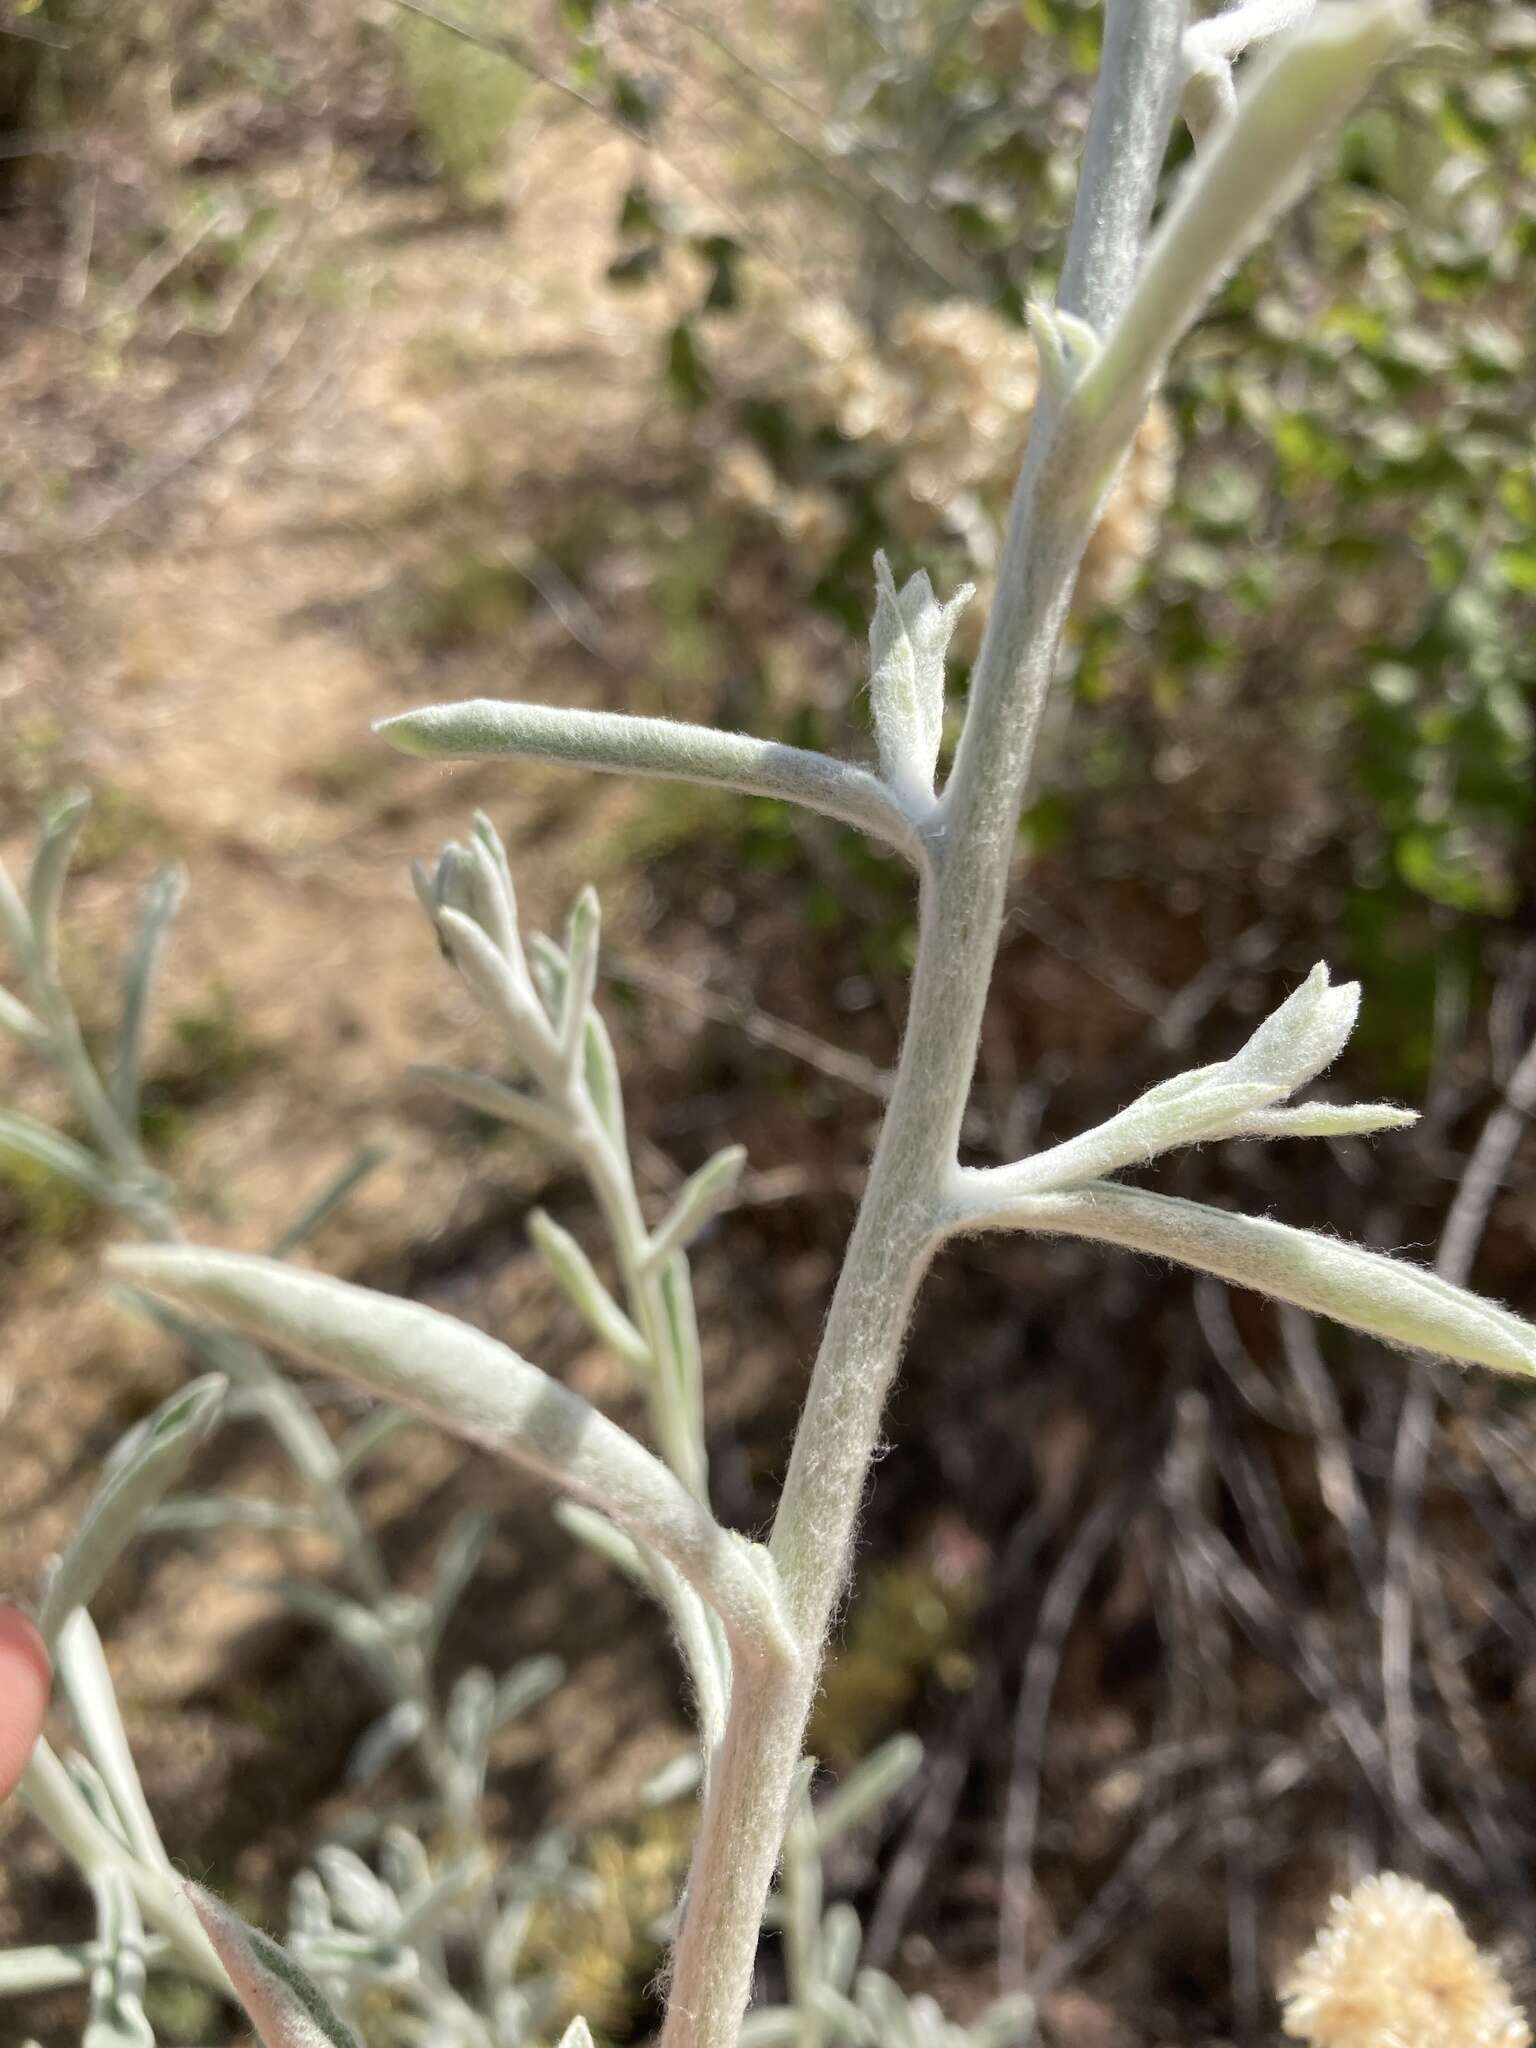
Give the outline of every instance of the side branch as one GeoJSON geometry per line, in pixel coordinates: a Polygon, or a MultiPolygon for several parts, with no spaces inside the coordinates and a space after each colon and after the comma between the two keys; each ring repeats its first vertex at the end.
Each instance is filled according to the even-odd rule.
{"type": "Polygon", "coordinates": [[[1072,1192],[1022,1197],[999,1204],[991,1200],[985,1176],[961,1175],[942,1227],[950,1235],[988,1228],[1011,1228],[1076,1236],[1162,1257],[1368,1332],[1398,1347],[1421,1349],[1526,1378],[1536,1372],[1536,1326],[1414,1264],[1275,1222],[1099,1180],[1072,1192]]]}
{"type": "Polygon", "coordinates": [[[497,699],[476,699],[410,711],[378,722],[374,729],[401,752],[434,760],[514,758],[551,760],[611,772],[688,781],[792,802],[859,828],[921,863],[920,818],[872,773],[820,753],[678,721],[598,711],[555,708],[497,699]]]}
{"type": "Polygon", "coordinates": [[[1146,255],[1134,289],[1076,397],[1085,418],[1116,419],[1121,433],[1141,415],[1172,349],[1263,230],[1298,195],[1316,150],[1352,109],[1382,64],[1407,45],[1423,20],[1421,0],[1357,0],[1320,10],[1259,69],[1240,99],[1238,112],[1191,168],[1146,255]]]}
{"type": "Polygon", "coordinates": [[[722,1526],[658,1458],[592,1405],[493,1338],[430,1308],[259,1257],[186,1247],[120,1249],[109,1256],[115,1269],[148,1292],[215,1318],[422,1415],[459,1436],[532,1469],[569,1496],[601,1512],[633,1539],[666,1559],[720,1615],[734,1644],[747,1659],[784,1662],[796,1655],[766,1554],[722,1526]]]}

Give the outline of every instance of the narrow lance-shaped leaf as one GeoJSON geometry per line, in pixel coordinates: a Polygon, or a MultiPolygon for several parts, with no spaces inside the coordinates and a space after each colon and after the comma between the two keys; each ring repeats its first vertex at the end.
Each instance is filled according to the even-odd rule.
{"type": "Polygon", "coordinates": [[[100,1639],[88,1610],[80,1605],[69,1615],[58,1632],[55,1651],[58,1674],[87,1753],[100,1778],[114,1818],[129,1845],[143,1863],[169,1872],[170,1864],[134,1762],[100,1639]]]}
{"type": "Polygon", "coordinates": [[[643,1335],[604,1285],[576,1239],[541,1209],[534,1209],[528,1217],[528,1232],[560,1286],[600,1340],[637,1368],[646,1368],[652,1363],[649,1347],[643,1335]]]}
{"type": "Polygon", "coordinates": [[[663,719],[482,699],[422,708],[380,721],[374,728],[391,746],[426,759],[528,758],[561,761],[605,771],[690,781],[795,802],[858,827],[910,854],[917,844],[911,817],[879,779],[865,771],[812,751],[663,719]]]}
{"type": "Polygon", "coordinates": [[[272,1244],[272,1256],[285,1257],[312,1237],[390,1155],[382,1145],[364,1145],[353,1157],[304,1207],[272,1244]]]}
{"type": "Polygon", "coordinates": [[[1235,1119],[1228,1135],[1241,1138],[1329,1137],[1372,1134],[1409,1127],[1418,1121],[1418,1112],[1396,1105],[1384,1103],[1336,1103],[1317,1102],[1245,1113],[1235,1119]]]}
{"type": "Polygon", "coordinates": [[[74,846],[90,808],[90,796],[78,790],[63,798],[46,819],[29,878],[27,907],[36,951],[45,970],[51,970],[56,960],[58,921],[64,883],[74,846]]]}
{"type": "Polygon", "coordinates": [[[621,1080],[612,1042],[603,1019],[596,1010],[588,1008],[584,1031],[583,1076],[589,1098],[610,1141],[621,1159],[628,1153],[621,1080]]]}
{"type": "Polygon", "coordinates": [[[1097,1182],[1074,1192],[1024,1198],[993,1211],[954,1217],[955,1227],[1014,1227],[1079,1236],[1161,1256],[1366,1331],[1391,1343],[1527,1377],[1536,1372],[1536,1326],[1414,1264],[1262,1218],[1244,1216],[1110,1182],[1097,1182]]]}
{"type": "Polygon", "coordinates": [[[31,924],[24,902],[4,862],[0,859],[0,931],[21,966],[30,972],[33,956],[31,924]]]}
{"type": "Polygon", "coordinates": [[[815,1808],[814,1816],[818,1841],[825,1847],[894,1798],[922,1766],[923,1745],[914,1735],[902,1734],[889,1739],[855,1767],[841,1785],[815,1808]]]}
{"type": "Polygon", "coordinates": [[[354,1744],[344,1767],[344,1778],[349,1785],[366,1786],[418,1738],[426,1724],[426,1710],[419,1701],[406,1700],[398,1702],[368,1727],[354,1744]]]}
{"type": "Polygon", "coordinates": [[[553,1079],[558,1070],[555,1043],[528,976],[502,954],[477,922],[460,911],[446,907],[438,913],[438,927],[454,961],[474,994],[504,1029],[514,1050],[541,1078],[553,1079]]]}
{"type": "Polygon", "coordinates": [[[1355,0],[1355,4],[1318,10],[1307,27],[1284,41],[1259,65],[1241,97],[1239,112],[1186,172],[1139,269],[1135,286],[1094,364],[1077,388],[1074,404],[1106,430],[1099,445],[1109,461],[1141,412],[1170,352],[1240,258],[1301,189],[1312,155],[1359,100],[1379,66],[1407,45],[1425,18],[1420,0],[1355,0]]]}
{"type": "Polygon", "coordinates": [[[529,949],[530,970],[550,1023],[558,1025],[563,1010],[568,964],[564,952],[554,940],[544,933],[535,933],[530,940],[529,949]]]}
{"type": "Polygon", "coordinates": [[[472,1578],[493,1532],[495,1518],[481,1510],[468,1510],[456,1518],[444,1540],[434,1565],[424,1645],[429,1655],[433,1653],[459,1601],[472,1578]]]}
{"type": "Polygon", "coordinates": [[[562,1151],[570,1149],[570,1131],[566,1121],[542,1102],[527,1093],[480,1074],[454,1066],[420,1063],[411,1066],[411,1076],[427,1083],[479,1113],[514,1125],[543,1142],[562,1151]]]}
{"type": "MultiPolygon", "coordinates": [[[[25,1948],[0,1951],[0,1998],[67,1988],[88,1982],[96,1953],[96,1943],[83,1941],[64,1944],[42,1944],[25,1948]]],[[[168,1952],[168,1945],[162,1936],[145,1937],[146,1962],[159,1962],[168,1952]]]]}
{"type": "Polygon", "coordinates": [[[29,1161],[65,1179],[103,1205],[114,1206],[121,1190],[96,1156],[85,1147],[20,1112],[0,1109],[0,1164],[6,1152],[29,1161]]]}
{"type": "Polygon", "coordinates": [[[499,950],[514,965],[514,971],[525,972],[514,885],[504,847],[484,813],[476,813],[469,851],[470,897],[468,908],[499,950]]]}
{"type": "Polygon", "coordinates": [[[657,1267],[688,1246],[711,1219],[734,1202],[747,1156],[744,1148],[736,1144],[718,1152],[684,1183],[667,1215],[652,1237],[647,1252],[648,1263],[657,1267]]]}
{"type": "Polygon", "coordinates": [[[1235,111],[1236,95],[1231,69],[1232,61],[1252,44],[1269,39],[1304,22],[1313,13],[1313,0],[1244,0],[1188,27],[1182,40],[1186,75],[1181,110],[1198,144],[1235,111]]]}
{"type": "Polygon", "coordinates": [[[145,897],[136,938],[124,977],[115,1065],[112,1080],[112,1099],[123,1121],[132,1132],[138,1130],[140,1109],[140,1080],[145,1030],[154,974],[163,943],[185,891],[185,873],[178,865],[164,868],[152,881],[145,897]]]}
{"type": "Polygon", "coordinates": [[[206,1375],[172,1397],[124,1439],[109,1457],[101,1484],[55,1568],[44,1595],[39,1623],[44,1640],[53,1642],[71,1611],[88,1603],[148,1512],[181,1478],[216,1420],[228,1383],[221,1375],[206,1375]]]}
{"type": "Polygon", "coordinates": [[[492,1707],[492,1729],[496,1732],[528,1712],[562,1683],[565,1676],[565,1666],[559,1657],[547,1653],[524,1659],[507,1671],[497,1682],[492,1707]]]}
{"type": "Polygon", "coordinates": [[[110,1263],[144,1289],[228,1321],[248,1333],[426,1415],[459,1435],[532,1468],[561,1489],[610,1515],[627,1533],[667,1557],[759,1655],[782,1656],[790,1648],[774,1585],[752,1545],[724,1530],[661,1461],[589,1403],[497,1341],[449,1316],[410,1302],[254,1257],[187,1247],[118,1249],[110,1263]]]}
{"type": "Polygon", "coordinates": [[[43,1026],[26,1005],[8,991],[0,987],[0,1028],[10,1032],[34,1049],[41,1050],[47,1043],[47,1034],[43,1026]]]}
{"type": "Polygon", "coordinates": [[[196,1885],[188,1885],[187,1894],[256,2031],[263,2048],[359,2048],[355,2036],[335,2012],[316,1982],[272,1939],[244,1922],[213,1894],[196,1885]]]}
{"type": "Polygon", "coordinates": [[[568,1073],[574,1078],[581,1068],[585,1050],[585,1026],[596,983],[601,923],[600,905],[595,891],[589,886],[582,890],[571,912],[567,928],[565,950],[567,969],[561,994],[559,1036],[568,1073]]]}

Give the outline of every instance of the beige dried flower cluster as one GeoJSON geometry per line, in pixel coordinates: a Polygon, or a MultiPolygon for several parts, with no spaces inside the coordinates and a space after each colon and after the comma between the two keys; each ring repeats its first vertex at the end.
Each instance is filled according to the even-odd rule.
{"type": "MultiPolygon", "coordinates": [[[[843,440],[898,457],[875,485],[879,518],[918,546],[944,536],[961,544],[978,584],[988,585],[1040,377],[1030,336],[984,305],[960,298],[913,306],[895,316],[883,345],[850,308],[822,297],[794,305],[782,314],[773,378],[807,433],[832,427],[843,440]]],[[[1085,556],[1079,592],[1088,605],[1118,602],[1153,545],[1173,481],[1175,440],[1167,412],[1155,406],[1142,423],[1124,473],[1085,556]]],[[[717,475],[726,498],[772,521],[791,544],[814,557],[828,554],[848,533],[851,510],[830,483],[789,484],[751,442],[733,441],[723,452],[717,475]]]]}
{"type": "Polygon", "coordinates": [[[1449,1901],[1413,1881],[1391,1873],[1364,1879],[1347,1896],[1335,1897],[1327,1923],[1280,1987],[1285,2032],[1318,2048],[1528,2048],[1533,2035],[1498,1965],[1474,1945],[1449,1901]]]}

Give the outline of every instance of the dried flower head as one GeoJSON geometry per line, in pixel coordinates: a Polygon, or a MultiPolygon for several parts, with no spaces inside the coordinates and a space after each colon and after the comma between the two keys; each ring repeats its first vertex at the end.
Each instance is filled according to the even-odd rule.
{"type": "Polygon", "coordinates": [[[1449,1901],[1413,1881],[1391,1873],[1364,1879],[1350,1894],[1333,1899],[1329,1920],[1280,1987],[1285,2032],[1321,2048],[1528,2048],[1533,2036],[1498,1966],[1474,1945],[1449,1901]]]}

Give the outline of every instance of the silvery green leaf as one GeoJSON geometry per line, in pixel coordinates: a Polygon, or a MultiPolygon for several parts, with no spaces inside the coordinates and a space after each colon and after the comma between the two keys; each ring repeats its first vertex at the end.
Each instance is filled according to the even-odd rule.
{"type": "Polygon", "coordinates": [[[410,1073],[480,1113],[514,1125],[556,1149],[568,1150],[572,1142],[566,1121],[545,1104],[526,1093],[469,1070],[447,1065],[413,1064],[410,1073]]]}
{"type": "Polygon", "coordinates": [[[398,1939],[415,1948],[436,1937],[446,1922],[485,1889],[495,1873],[495,1860],[488,1850],[480,1848],[451,1862],[412,1899],[399,1922],[398,1939]]]}
{"type": "Polygon", "coordinates": [[[8,1152],[67,1179],[96,1201],[109,1206],[118,1203],[121,1190],[98,1158],[81,1145],[22,1113],[0,1109],[0,1160],[8,1152]]]}
{"type": "MultiPolygon", "coordinates": [[[[0,1998],[71,1987],[88,1981],[95,1952],[94,1942],[61,1943],[0,1951],[0,1998]]],[[[161,1936],[148,1934],[143,1942],[146,1964],[158,1964],[170,1954],[170,1944],[161,1936]]]]}
{"type": "Polygon", "coordinates": [[[485,814],[476,812],[468,855],[470,888],[468,908],[501,953],[510,960],[521,961],[522,955],[515,890],[503,843],[485,814]]]}
{"type": "Polygon", "coordinates": [[[87,1794],[99,1818],[131,1848],[143,1863],[166,1871],[171,1867],[137,1772],[100,1640],[87,1608],[78,1605],[66,1616],[55,1637],[54,1652],[57,1676],[100,1784],[99,1796],[93,1787],[87,1794]]]}
{"type": "Polygon", "coordinates": [[[570,1073],[576,1073],[584,1057],[586,1017],[591,1005],[597,977],[601,923],[600,905],[595,891],[589,884],[578,896],[568,919],[565,941],[567,969],[562,996],[558,1033],[570,1073]]]}
{"type": "Polygon", "coordinates": [[[677,779],[795,802],[858,827],[910,854],[916,842],[910,815],[875,776],[820,753],[672,720],[606,712],[530,705],[503,699],[481,699],[422,708],[376,722],[375,731],[401,751],[428,759],[534,758],[567,762],[609,772],[677,779]]]}
{"type": "Polygon", "coordinates": [[[542,933],[535,933],[530,941],[529,960],[531,973],[550,1023],[557,1025],[563,1012],[564,994],[568,965],[564,952],[554,940],[542,933]]]}
{"type": "Polygon", "coordinates": [[[589,1007],[584,1029],[583,1076],[589,1098],[608,1137],[620,1159],[628,1155],[621,1079],[610,1036],[602,1017],[589,1007]]]}
{"type": "Polygon", "coordinates": [[[964,1178],[979,1190],[985,1183],[1020,1194],[1075,1186],[1149,1160],[1173,1148],[1228,1134],[1234,1119],[1274,1101],[1273,1083],[1248,1079],[1234,1083],[1220,1078],[1226,1070],[1218,1070],[1218,1079],[1169,1094],[1154,1089],[1099,1126],[1006,1168],[978,1169],[964,1178]]]}
{"type": "Polygon", "coordinates": [[[190,1497],[168,1499],[149,1511],[141,1527],[156,1532],[187,1530],[201,1531],[235,1527],[276,1532],[315,1530],[323,1525],[317,1510],[305,1506],[235,1495],[190,1497]]]}
{"type": "Polygon", "coordinates": [[[144,1036],[153,977],[164,939],[185,892],[185,872],[178,866],[170,866],[158,872],[146,892],[137,933],[124,978],[116,1055],[112,1079],[112,1099],[130,1131],[139,1129],[140,1083],[144,1036]]]}
{"type": "Polygon", "coordinates": [[[338,1447],[338,1476],[344,1481],[350,1480],[361,1467],[398,1432],[412,1423],[415,1419],[398,1408],[378,1407],[342,1437],[338,1447]]]}
{"type": "Polygon", "coordinates": [[[335,1844],[326,1844],[316,1850],[315,1863],[330,1898],[336,1918],[343,1925],[359,1933],[375,1936],[393,1937],[399,1918],[399,1900],[354,1852],[335,1844]]]}
{"type": "Polygon", "coordinates": [[[493,1731],[499,1730],[528,1712],[563,1683],[566,1668],[560,1658],[551,1654],[543,1654],[521,1660],[503,1675],[496,1685],[491,1721],[493,1731]]]}
{"type": "Polygon", "coordinates": [[[918,1737],[902,1733],[886,1741],[854,1768],[834,1792],[814,1809],[818,1841],[825,1848],[895,1797],[921,1767],[924,1749],[918,1737]]]}
{"type": "Polygon", "coordinates": [[[1292,1094],[1314,1078],[1340,1054],[1354,1027],[1360,1004],[1359,983],[1330,985],[1327,963],[1318,962],[1306,979],[1224,1065],[1229,1081],[1273,1082],[1276,1101],[1292,1094]]]}
{"type": "Polygon", "coordinates": [[[1016,1994],[997,2001],[965,2034],[967,2048],[1012,2048],[1036,2032],[1036,2014],[1034,2001],[1026,1994],[1016,1994]]]}
{"type": "Polygon", "coordinates": [[[856,2003],[859,2011],[873,2023],[882,2048],[920,2048],[905,1997],[896,1984],[882,1972],[866,1968],[859,1973],[856,1988],[856,2003]]]}
{"type": "Polygon", "coordinates": [[[1073,396],[1073,410],[1108,454],[1130,437],[1171,352],[1240,259],[1298,194],[1315,153],[1357,104],[1378,68],[1410,44],[1425,19],[1421,0],[1357,0],[1350,6],[1318,8],[1306,27],[1283,41],[1246,84],[1237,118],[1225,120],[1215,141],[1186,170],[1137,268],[1134,285],[1105,339],[1101,353],[1073,396]]]}
{"type": "Polygon", "coordinates": [[[4,936],[18,963],[30,971],[33,961],[31,923],[23,900],[4,862],[0,859],[0,935],[4,936]]]}
{"type": "Polygon", "coordinates": [[[395,1635],[378,1614],[316,1582],[285,1576],[262,1582],[267,1590],[281,1598],[291,1609],[328,1630],[367,1661],[381,1677],[392,1673],[395,1662],[395,1635]]]}
{"type": "Polygon", "coordinates": [[[898,592],[885,554],[875,554],[876,602],[870,633],[870,686],[878,750],[884,779],[905,804],[919,808],[932,801],[934,776],[943,732],[946,654],[960,613],[974,594],[974,586],[965,584],[947,604],[939,605],[926,572],[919,571],[898,592]]]}
{"type": "Polygon", "coordinates": [[[450,1695],[445,1721],[450,1746],[476,1779],[482,1777],[486,1766],[487,1751],[493,1728],[496,1690],[492,1676],[483,1667],[475,1666],[465,1671],[456,1682],[450,1695]]]}
{"type": "Polygon", "coordinates": [[[451,956],[472,992],[505,1030],[516,1053],[538,1071],[553,1049],[553,1038],[519,953],[513,960],[501,953],[477,920],[447,906],[438,913],[438,925],[451,956]]]}
{"type": "Polygon", "coordinates": [[[380,1839],[380,1871],[388,1886],[403,1903],[419,1895],[432,1884],[431,1859],[419,1837],[404,1826],[393,1825],[384,1829],[380,1839]]]}
{"type": "Polygon", "coordinates": [[[715,1215],[734,1204],[747,1157],[744,1146],[734,1145],[720,1150],[688,1179],[675,1198],[669,1212],[651,1238],[647,1253],[648,1264],[661,1267],[677,1253],[685,1249],[715,1215]]]}
{"type": "Polygon", "coordinates": [[[264,2048],[359,2048],[354,2035],[333,2010],[319,1986],[269,1937],[244,1923],[223,1902],[197,1885],[190,1885],[187,1893],[202,1925],[225,1967],[264,2048]]]}
{"type": "Polygon", "coordinates": [[[371,1144],[361,1147],[351,1160],[315,1196],[273,1242],[271,1249],[274,1257],[286,1257],[315,1234],[331,1216],[339,1210],[356,1190],[389,1156],[386,1147],[371,1144]]]}
{"type": "Polygon", "coordinates": [[[703,1781],[702,1761],[696,1747],[679,1754],[645,1780],[640,1787],[637,1796],[642,1807],[653,1808],[668,1805],[692,1795],[703,1781]]]}
{"type": "Polygon", "coordinates": [[[793,2007],[768,2007],[754,2010],[744,2018],[738,2038],[740,2048],[797,2048],[804,2036],[804,2020],[793,2007]]]}
{"type": "Polygon", "coordinates": [[[1245,1113],[1234,1120],[1228,1135],[1241,1138],[1329,1137],[1370,1134],[1409,1127],[1419,1120],[1415,1111],[1387,1103],[1342,1104],[1312,1103],[1245,1113]]]}
{"type": "Polygon", "coordinates": [[[569,2025],[560,2040],[559,2048],[594,2048],[593,2037],[584,2018],[576,2017],[569,2025]]]}
{"type": "Polygon", "coordinates": [[[642,1369],[652,1364],[649,1346],[638,1329],[605,1287],[576,1239],[542,1209],[536,1208],[528,1216],[528,1233],[563,1291],[599,1339],[632,1365],[642,1369]]]}
{"type": "Polygon", "coordinates": [[[188,1246],[118,1249],[110,1261],[125,1277],[148,1291],[225,1320],[255,1337],[429,1416],[468,1440],[532,1469],[561,1490],[608,1513],[632,1537],[671,1562],[759,1656],[792,1655],[792,1641],[776,1576],[745,1540],[726,1530],[660,1459],[580,1396],[479,1330],[421,1305],[267,1260],[188,1246]]]}
{"type": "Polygon", "coordinates": [[[853,1979],[863,1942],[863,1931],[858,1912],[846,1902],[838,1902],[829,1907],[823,1918],[821,1938],[821,1968],[825,1980],[834,1991],[845,1994],[853,1979]]]}
{"type": "Polygon", "coordinates": [[[51,1644],[70,1612],[88,1603],[150,1510],[182,1476],[216,1420],[228,1383],[221,1375],[206,1375],[171,1397],[121,1441],[108,1458],[100,1486],[76,1528],[48,1583],[39,1617],[39,1632],[51,1644]]]}
{"type": "Polygon", "coordinates": [[[417,1739],[426,1723],[425,1708],[415,1700],[399,1701],[362,1733],[348,1756],[344,1772],[347,1783],[359,1786],[369,1783],[417,1739]]]}
{"type": "Polygon", "coordinates": [[[427,1619],[422,1645],[429,1656],[435,1651],[447,1624],[482,1557],[494,1527],[494,1518],[484,1511],[468,1510],[456,1518],[443,1542],[434,1565],[432,1585],[427,1604],[427,1619]]]}
{"type": "Polygon", "coordinates": [[[703,1415],[703,1365],[690,1269],[686,1255],[680,1251],[666,1263],[661,1272],[661,1292],[666,1319],[667,1339],[685,1412],[696,1417],[703,1415]]]}
{"type": "Polygon", "coordinates": [[[43,1049],[48,1044],[48,1035],[42,1024],[24,1004],[7,990],[0,988],[0,1029],[9,1031],[35,1050],[43,1049]]]}
{"type": "Polygon", "coordinates": [[[27,909],[36,950],[45,969],[51,970],[57,955],[58,918],[65,878],[78,835],[90,809],[90,796],[84,791],[74,791],[59,801],[46,818],[29,877],[27,909]]]}
{"type": "Polygon", "coordinates": [[[1536,1374],[1536,1326],[1415,1264],[1262,1218],[1245,1216],[1109,1182],[1096,1182],[1080,1190],[1004,1204],[993,1216],[970,1219],[1084,1237],[1163,1257],[1360,1329],[1391,1343],[1522,1376],[1536,1374]]]}
{"type": "Polygon", "coordinates": [[[929,1994],[917,1994],[909,2000],[908,2009],[909,2017],[919,2048],[948,2048],[951,2041],[957,2041],[957,2036],[949,2027],[937,2002],[929,1994]]]}

